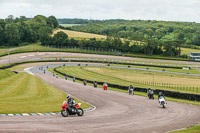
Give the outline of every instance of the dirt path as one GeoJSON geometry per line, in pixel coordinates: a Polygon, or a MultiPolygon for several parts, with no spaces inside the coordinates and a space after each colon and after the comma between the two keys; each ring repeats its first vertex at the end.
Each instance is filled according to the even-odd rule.
{"type": "Polygon", "coordinates": [[[90,86],[83,86],[82,84],[76,83],[59,78],[57,79],[50,74],[34,73],[43,80],[51,84],[65,92],[67,92],[76,97],[82,100],[90,103],[96,106],[96,110],[91,112],[86,112],[83,117],[78,117],[76,116],[72,117],[64,118],[60,115],[50,116],[38,116],[16,117],[0,117],[0,132],[42,132],[69,132],[100,133],[104,132],[109,133],[125,132],[144,133],[151,133],[164,132],[177,129],[186,127],[195,124],[200,123],[200,114],[199,116],[200,107],[191,105],[172,102],[168,102],[166,110],[160,107],[157,100],[150,100],[146,97],[136,96],[130,96],[124,93],[112,91],[105,91],[101,88],[94,88],[90,86]]]}

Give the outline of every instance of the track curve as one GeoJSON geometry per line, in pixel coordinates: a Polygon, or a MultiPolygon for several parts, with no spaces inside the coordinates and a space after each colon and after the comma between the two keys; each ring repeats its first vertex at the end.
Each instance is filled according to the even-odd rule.
{"type": "Polygon", "coordinates": [[[0,117],[0,132],[84,132],[91,133],[95,132],[99,133],[106,132],[112,133],[123,132],[136,132],[140,133],[159,132],[165,132],[189,126],[200,123],[200,107],[187,104],[178,103],[174,102],[168,102],[166,110],[160,107],[157,100],[150,100],[146,97],[136,96],[137,95],[131,96],[125,93],[117,92],[108,90],[104,92],[102,88],[94,88],[90,86],[84,86],[81,84],[59,78],[57,79],[50,74],[51,73],[44,74],[40,72],[34,71],[34,74],[39,77],[46,82],[82,100],[92,104],[96,106],[96,110],[91,112],[86,112],[83,117],[72,117],[64,118],[60,115],[50,116],[37,116],[15,117],[0,117]]]}

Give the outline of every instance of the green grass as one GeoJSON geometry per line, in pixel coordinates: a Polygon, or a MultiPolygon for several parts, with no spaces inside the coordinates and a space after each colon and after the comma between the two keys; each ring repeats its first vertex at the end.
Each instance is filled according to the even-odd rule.
{"type": "MultiPolygon", "coordinates": [[[[6,113],[4,114],[15,113],[36,113],[55,112],[59,112],[61,109],[61,105],[64,100],[68,100],[66,99],[66,95],[65,93],[46,83],[37,77],[24,73],[21,73],[17,74],[11,75],[8,77],[0,80],[0,112],[1,114],[6,113]]],[[[82,102],[81,108],[87,108],[91,106],[82,102]]],[[[80,102],[79,100],[75,99],[76,102],[80,102]]]]}
{"type": "MultiPolygon", "coordinates": [[[[180,73],[184,73],[184,74],[188,72],[191,74],[200,74],[200,71],[196,70],[198,69],[192,68],[189,70],[180,69],[170,68],[158,67],[144,66],[130,65],[128,66],[131,66],[133,68],[141,68],[146,69],[147,68],[157,70],[161,70],[165,69],[165,71],[176,72],[180,73]]],[[[121,66],[126,67],[129,65],[124,65],[114,64],[114,66],[121,66]]]]}
{"type": "MultiPolygon", "coordinates": [[[[65,52],[82,53],[98,54],[109,55],[117,55],[119,54],[115,51],[111,51],[110,49],[103,49],[105,50],[100,49],[98,50],[94,48],[87,49],[89,48],[81,49],[74,47],[75,48],[69,47],[63,47],[57,48],[53,47],[43,46],[38,43],[34,43],[29,45],[17,47],[13,49],[13,50],[8,53],[13,54],[19,53],[32,52],[38,52],[36,51],[45,52],[65,52]]],[[[170,57],[164,57],[159,55],[155,55],[149,56],[142,54],[136,54],[130,53],[132,54],[123,53],[119,55],[122,56],[126,56],[140,58],[155,59],[172,60],[188,61],[189,59],[184,58],[170,57]]],[[[87,34],[89,33],[83,33],[85,34],[80,33],[78,38],[76,39],[85,38],[92,38],[97,37],[95,38],[100,39],[104,38],[104,36],[90,35],[87,34]],[[87,37],[84,37],[85,36],[87,37]]],[[[0,57],[3,56],[7,56],[8,54],[7,50],[2,52],[0,52],[0,57]]],[[[77,33],[72,33],[72,36],[77,36],[77,33]]],[[[56,30],[55,33],[59,31],[60,30],[56,30]]],[[[72,32],[74,31],[70,31],[68,32],[72,32]]]]}
{"type": "Polygon", "coordinates": [[[1,80],[14,75],[14,73],[10,71],[6,70],[0,70],[0,80],[1,80]]]}
{"type": "MultiPolygon", "coordinates": [[[[27,45],[25,46],[17,47],[13,50],[9,52],[11,54],[23,53],[32,52],[64,52],[81,53],[87,53],[100,54],[113,55],[117,55],[117,53],[115,52],[105,51],[99,50],[99,51],[89,48],[91,49],[82,49],[74,47],[73,48],[71,47],[60,47],[54,48],[56,47],[42,46],[42,45],[38,43],[34,43],[34,44],[27,45]]],[[[6,51],[0,53],[0,57],[5,56],[9,55],[7,54],[9,53],[6,51]]]]}
{"type": "Polygon", "coordinates": [[[184,55],[182,54],[189,55],[190,55],[190,52],[200,52],[200,50],[196,49],[186,48],[181,48],[181,54],[184,55]]]}
{"type": "MultiPolygon", "coordinates": [[[[88,67],[84,66],[80,67],[76,66],[75,67],[65,66],[67,67],[63,67],[57,68],[57,70],[69,75],[89,80],[93,81],[96,80],[100,82],[102,82],[106,81],[110,83],[121,85],[128,86],[133,83],[135,87],[139,87],[144,88],[150,87],[154,89],[160,89],[172,91],[178,91],[186,93],[195,93],[199,94],[200,92],[200,88],[196,88],[196,86],[200,86],[200,78],[198,77],[186,76],[174,74],[161,73],[157,72],[149,72],[137,70],[125,69],[115,68],[95,67],[88,67]],[[195,88],[188,88],[189,84],[191,86],[195,86],[195,88]],[[173,85],[177,84],[180,86],[172,86],[173,83],[173,85]],[[153,84],[153,77],[155,82],[153,84]],[[165,83],[164,85],[162,84],[165,83]],[[182,86],[185,85],[184,87],[182,86]]],[[[53,68],[51,68],[52,72],[53,68]]]]}
{"type": "Polygon", "coordinates": [[[188,128],[184,130],[182,130],[171,132],[172,133],[200,133],[200,125],[195,125],[197,126],[193,126],[188,128]]]}

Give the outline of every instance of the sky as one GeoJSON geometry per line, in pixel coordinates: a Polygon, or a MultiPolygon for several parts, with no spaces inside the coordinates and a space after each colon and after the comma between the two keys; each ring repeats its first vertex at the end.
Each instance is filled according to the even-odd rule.
{"type": "Polygon", "coordinates": [[[112,19],[118,19],[139,20],[137,19],[144,20],[152,20],[175,21],[179,21],[196,22],[200,23],[200,0],[0,0],[0,18],[4,19],[5,18],[10,15],[14,15],[14,17],[24,16],[29,17],[33,17],[37,15],[41,15],[48,16],[52,15],[58,18],[72,18],[95,19],[101,20],[112,19]]]}

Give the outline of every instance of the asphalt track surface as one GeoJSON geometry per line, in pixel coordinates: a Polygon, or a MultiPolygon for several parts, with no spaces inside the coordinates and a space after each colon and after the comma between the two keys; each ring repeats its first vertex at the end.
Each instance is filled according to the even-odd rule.
{"type": "Polygon", "coordinates": [[[104,132],[109,133],[128,132],[148,133],[165,132],[177,129],[184,128],[196,124],[200,124],[200,107],[187,104],[172,102],[168,101],[167,107],[164,109],[160,107],[157,100],[150,100],[146,97],[136,96],[137,95],[131,96],[125,93],[118,92],[109,90],[104,92],[102,88],[94,88],[91,86],[84,86],[79,83],[74,83],[71,81],[65,80],[61,78],[57,78],[53,77],[51,73],[44,74],[39,70],[37,71],[33,71],[35,75],[52,85],[67,93],[93,105],[96,106],[96,110],[89,112],[85,112],[84,117],[72,116],[65,118],[60,115],[44,116],[28,116],[0,117],[0,132],[75,132],[100,133],[104,132]]]}
{"type": "MultiPolygon", "coordinates": [[[[188,62],[180,61],[162,60],[158,60],[146,59],[140,58],[124,57],[120,56],[102,55],[86,54],[76,53],[72,53],[54,52],[37,52],[35,53],[25,53],[10,55],[10,58],[9,56],[5,56],[0,58],[0,65],[12,63],[24,61],[39,60],[42,58],[51,57],[79,57],[94,58],[98,58],[113,59],[126,60],[143,61],[164,62],[167,63],[179,63],[187,65],[188,63],[191,64],[196,65],[200,65],[200,63],[198,62],[188,62]]],[[[151,69],[135,68],[129,68],[131,69],[147,71],[158,72],[169,73],[182,75],[199,76],[200,76],[200,74],[190,74],[174,72],[158,70],[151,69]]],[[[125,67],[115,66],[111,66],[111,67],[122,68],[127,68],[125,67]]],[[[200,71],[200,68],[198,68],[199,69],[200,71]]]]}
{"type": "MultiPolygon", "coordinates": [[[[141,58],[127,57],[120,56],[104,55],[89,54],[75,53],[56,52],[33,52],[31,53],[23,53],[10,55],[10,61],[11,63],[18,62],[26,60],[26,61],[31,60],[36,60],[41,58],[50,57],[77,57],[94,58],[98,58],[113,59],[124,60],[141,61],[155,62],[170,63],[176,63],[183,64],[188,65],[186,64],[200,65],[200,62],[190,62],[182,61],[168,60],[150,59],[141,58]]],[[[5,57],[0,57],[0,65],[3,64],[8,64],[9,62],[9,56],[3,56],[5,57]]]]}

